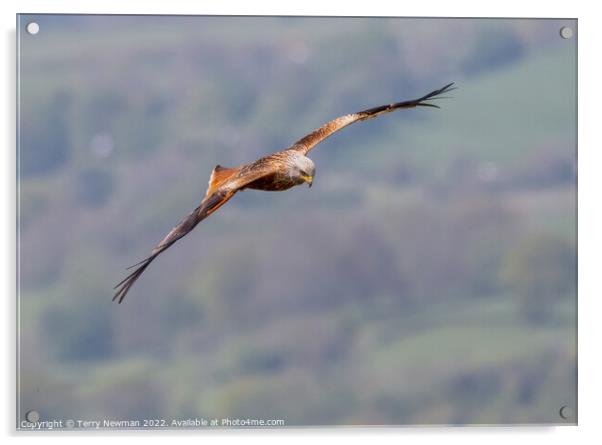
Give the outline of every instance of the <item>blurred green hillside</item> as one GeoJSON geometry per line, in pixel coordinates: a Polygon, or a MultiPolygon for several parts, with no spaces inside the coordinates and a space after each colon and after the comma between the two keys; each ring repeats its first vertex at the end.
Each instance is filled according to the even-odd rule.
{"type": "Polygon", "coordinates": [[[576,42],[558,37],[559,27],[577,24],[559,20],[465,20],[314,18],[54,16],[21,16],[22,25],[36,19],[42,30],[35,37],[20,31],[19,233],[20,247],[19,415],[35,408],[43,418],[119,419],[213,417],[283,419],[287,425],[364,424],[575,423],[558,417],[560,406],[576,406],[576,42]],[[350,127],[326,140],[310,155],[317,165],[316,184],[282,193],[243,192],[152,264],[121,305],[111,303],[112,287],[184,216],[200,203],[213,166],[242,164],[285,147],[330,118],[362,109],[422,95],[454,80],[460,89],[437,103],[442,108],[404,111],[350,127]]]}

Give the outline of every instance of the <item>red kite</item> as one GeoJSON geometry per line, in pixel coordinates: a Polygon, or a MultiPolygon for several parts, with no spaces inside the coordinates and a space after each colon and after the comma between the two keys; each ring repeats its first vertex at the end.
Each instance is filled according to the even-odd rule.
{"type": "Polygon", "coordinates": [[[269,191],[283,191],[295,186],[307,183],[311,187],[315,173],[315,163],[306,156],[317,144],[341,129],[356,122],[367,120],[400,109],[414,108],[418,106],[440,108],[429,102],[454,89],[451,83],[418,99],[389,104],[342,116],[328,122],[296,142],[288,148],[263,157],[252,163],[232,168],[224,168],[219,165],[215,167],[210,177],[207,191],[204,198],[198,207],[173,228],[161,242],[155,246],[147,258],[129,268],[137,268],[115,287],[116,291],[113,301],[121,303],[131,287],[156,257],[194,229],[196,225],[220,208],[239,191],[246,189],[269,191]]]}

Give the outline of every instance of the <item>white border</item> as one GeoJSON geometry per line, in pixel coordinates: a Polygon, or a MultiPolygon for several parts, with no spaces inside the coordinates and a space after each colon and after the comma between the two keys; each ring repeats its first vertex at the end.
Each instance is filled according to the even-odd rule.
{"type": "MultiPolygon", "coordinates": [[[[302,15],[508,17],[558,17],[579,19],[579,248],[579,427],[537,428],[413,428],[391,429],[305,429],[277,431],[225,431],[146,433],[105,432],[101,434],[87,434],[86,440],[97,441],[122,437],[130,442],[134,437],[156,443],[174,435],[183,440],[225,439],[236,438],[254,443],[277,440],[304,442],[320,435],[330,440],[341,439],[355,443],[362,443],[371,438],[393,441],[423,441],[444,440],[448,445],[475,443],[506,443],[510,440],[566,444],[577,433],[593,439],[597,432],[598,409],[597,396],[601,394],[600,349],[598,344],[602,297],[599,284],[595,278],[600,263],[602,222],[599,209],[601,200],[597,190],[602,190],[601,177],[600,109],[593,106],[600,103],[600,87],[602,76],[600,68],[600,20],[593,2],[560,1],[530,2],[511,0],[500,0],[494,3],[463,0],[445,1],[419,0],[408,2],[373,0],[369,2],[304,0],[291,5],[281,1],[249,1],[194,2],[182,0],[145,1],[138,4],[121,0],[83,1],[3,0],[0,4],[2,28],[2,97],[4,102],[0,108],[0,134],[4,136],[1,206],[4,211],[0,220],[3,250],[0,282],[4,284],[4,325],[2,331],[6,336],[2,343],[3,363],[2,369],[4,402],[0,407],[4,434],[14,437],[15,401],[14,387],[15,327],[15,18],[16,12],[169,14],[302,15]]],[[[52,442],[68,440],[82,440],[81,433],[45,433],[43,439],[52,442]]]]}

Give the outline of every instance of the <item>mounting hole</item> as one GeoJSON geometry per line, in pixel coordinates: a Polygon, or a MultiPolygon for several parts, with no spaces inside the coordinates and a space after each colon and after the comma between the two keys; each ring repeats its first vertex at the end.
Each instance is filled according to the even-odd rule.
{"type": "Polygon", "coordinates": [[[562,27],[560,30],[560,36],[564,39],[568,39],[572,38],[573,34],[573,32],[572,28],[568,27],[562,27]]]}
{"type": "Polygon", "coordinates": [[[40,417],[38,412],[34,410],[29,410],[25,415],[26,420],[29,422],[34,423],[38,421],[40,417]]]}
{"type": "Polygon", "coordinates": [[[30,35],[34,35],[38,34],[40,28],[38,23],[34,22],[31,22],[26,25],[26,29],[27,31],[30,35]]]}
{"type": "Polygon", "coordinates": [[[565,405],[560,408],[559,413],[560,417],[564,419],[571,419],[573,416],[573,411],[571,407],[565,405]]]}

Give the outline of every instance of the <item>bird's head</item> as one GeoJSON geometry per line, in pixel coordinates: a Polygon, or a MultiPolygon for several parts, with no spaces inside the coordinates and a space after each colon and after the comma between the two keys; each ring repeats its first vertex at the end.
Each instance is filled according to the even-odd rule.
{"type": "Polygon", "coordinates": [[[303,183],[305,182],[309,184],[309,187],[311,187],[314,179],[315,173],[316,168],[314,162],[309,158],[301,154],[295,158],[293,165],[293,176],[299,179],[299,183],[303,183]]]}

